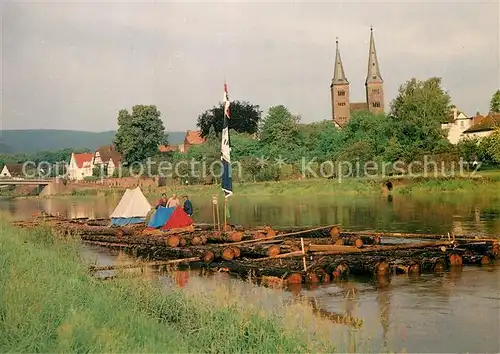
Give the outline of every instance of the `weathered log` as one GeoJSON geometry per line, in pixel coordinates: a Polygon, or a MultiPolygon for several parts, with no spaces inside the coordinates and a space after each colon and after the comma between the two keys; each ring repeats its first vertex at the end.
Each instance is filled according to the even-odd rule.
{"type": "Polygon", "coordinates": [[[186,258],[173,260],[163,261],[157,261],[151,262],[130,264],[120,265],[96,266],[91,266],[89,270],[93,272],[108,270],[126,269],[153,266],[168,265],[193,262],[201,260],[199,257],[193,257],[191,258],[186,258]]]}
{"type": "Polygon", "coordinates": [[[360,237],[356,236],[350,236],[348,237],[342,237],[343,245],[347,245],[354,246],[357,248],[362,248],[363,246],[363,241],[360,237]]]}
{"type": "Polygon", "coordinates": [[[230,261],[234,258],[235,254],[234,253],[233,246],[229,246],[222,249],[220,248],[214,248],[206,249],[203,254],[202,259],[207,263],[208,263],[222,259],[223,260],[230,261]]]}
{"type": "Polygon", "coordinates": [[[243,238],[244,234],[240,231],[229,231],[231,232],[227,232],[220,234],[213,233],[209,234],[206,234],[208,241],[213,242],[240,242],[243,238]]]}
{"type": "Polygon", "coordinates": [[[254,244],[251,246],[241,246],[240,249],[243,256],[248,257],[272,257],[281,254],[281,246],[276,244],[254,244]]]}
{"type": "Polygon", "coordinates": [[[241,255],[241,249],[239,247],[235,246],[230,246],[232,249],[234,254],[234,258],[239,258],[241,255]]]}
{"type": "Polygon", "coordinates": [[[173,248],[177,247],[180,243],[180,239],[179,235],[170,235],[169,237],[168,235],[167,242],[168,246],[172,247],[173,248]]]}
{"type": "Polygon", "coordinates": [[[405,250],[428,248],[434,248],[442,246],[446,246],[451,243],[444,241],[442,242],[410,243],[406,244],[390,246],[373,246],[369,248],[358,249],[358,248],[351,246],[325,245],[309,245],[307,249],[311,252],[317,252],[316,255],[325,254],[345,254],[368,253],[386,252],[390,251],[405,250]]]}
{"type": "Polygon", "coordinates": [[[420,264],[421,263],[416,260],[410,259],[403,259],[399,260],[396,260],[392,262],[392,270],[394,274],[402,274],[417,275],[421,273],[421,268],[420,264]]]}
{"type": "Polygon", "coordinates": [[[453,252],[448,256],[448,260],[451,267],[459,267],[463,265],[463,261],[462,256],[461,256],[457,253],[453,252]]]}
{"type": "Polygon", "coordinates": [[[440,273],[445,271],[446,269],[446,261],[441,257],[435,257],[431,258],[426,258],[422,259],[421,264],[421,268],[422,272],[431,272],[440,273]]]}

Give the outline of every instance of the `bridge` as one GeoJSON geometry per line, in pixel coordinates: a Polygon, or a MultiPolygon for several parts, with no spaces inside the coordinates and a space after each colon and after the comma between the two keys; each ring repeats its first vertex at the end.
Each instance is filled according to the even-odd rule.
{"type": "Polygon", "coordinates": [[[15,179],[9,178],[7,179],[0,179],[0,186],[5,185],[47,185],[53,182],[55,182],[55,179],[15,179]]]}

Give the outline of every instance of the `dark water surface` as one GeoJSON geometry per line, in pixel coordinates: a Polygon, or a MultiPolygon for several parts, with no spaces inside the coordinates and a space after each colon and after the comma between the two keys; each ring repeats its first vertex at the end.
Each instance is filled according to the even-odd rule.
{"type": "MultiPolygon", "coordinates": [[[[288,297],[300,294],[316,299],[322,309],[341,314],[349,314],[363,319],[363,326],[354,334],[358,342],[363,344],[355,349],[362,352],[371,351],[450,353],[463,352],[500,353],[500,265],[488,267],[466,267],[461,270],[437,275],[424,275],[414,278],[406,276],[394,276],[389,280],[367,280],[359,279],[320,285],[313,288],[295,288],[286,293],[275,290],[273,297],[288,297]]],[[[500,194],[476,195],[472,192],[465,194],[442,194],[438,196],[431,195],[414,198],[395,196],[390,200],[386,197],[362,197],[326,196],[306,198],[271,197],[231,198],[231,222],[245,225],[302,226],[340,223],[344,229],[410,232],[420,232],[493,235],[500,235],[500,194]]],[[[102,198],[86,199],[21,199],[0,201],[0,209],[19,220],[42,210],[54,214],[58,213],[70,217],[107,217],[119,200],[102,198]]],[[[211,198],[198,199],[194,198],[195,220],[201,222],[212,222],[211,198]]],[[[116,259],[116,254],[106,249],[85,246],[85,257],[106,264],[112,264],[116,259]]],[[[354,349],[348,342],[353,333],[346,326],[337,324],[334,338],[339,344],[339,351],[350,351],[354,349]]],[[[182,277],[184,286],[189,286],[200,279],[196,272],[186,272],[182,277]]],[[[224,277],[224,281],[239,284],[243,287],[248,285],[235,279],[224,277]]],[[[216,280],[221,282],[220,275],[216,275],[216,280]]]]}

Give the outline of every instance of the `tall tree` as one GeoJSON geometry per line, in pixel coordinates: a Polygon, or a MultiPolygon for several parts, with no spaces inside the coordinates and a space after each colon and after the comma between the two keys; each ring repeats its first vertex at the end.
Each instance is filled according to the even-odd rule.
{"type": "MultiPolygon", "coordinates": [[[[230,104],[230,111],[229,128],[236,131],[236,132],[243,133],[253,134],[257,132],[259,122],[261,118],[261,112],[258,105],[253,105],[248,102],[235,101],[230,104]]],[[[212,126],[215,130],[216,134],[218,135],[222,132],[224,107],[222,102],[218,106],[214,106],[213,108],[202,113],[198,118],[197,126],[200,128],[202,137],[207,137],[212,126]]]]}
{"type": "Polygon", "coordinates": [[[408,81],[399,88],[399,94],[391,104],[391,129],[399,144],[404,147],[404,156],[401,156],[408,161],[412,159],[417,155],[423,153],[430,153],[442,148],[447,142],[444,130],[441,127],[441,123],[445,121],[450,111],[450,96],[441,88],[441,78],[434,77],[424,81],[419,81],[414,78],[408,81]]]}
{"type": "Polygon", "coordinates": [[[490,103],[490,112],[499,113],[500,113],[500,89],[493,94],[490,103]]]}
{"type": "Polygon", "coordinates": [[[164,129],[164,125],[160,117],[162,115],[155,105],[134,105],[131,113],[124,109],[120,110],[118,116],[118,128],[114,142],[117,149],[123,156],[124,161],[129,164],[136,162],[144,161],[146,158],[155,156],[158,152],[159,145],[166,143],[164,129]]]}
{"type": "Polygon", "coordinates": [[[260,135],[261,142],[265,147],[264,151],[271,157],[277,158],[281,155],[284,158],[295,161],[304,152],[302,140],[298,123],[300,118],[291,114],[287,108],[282,105],[270,107],[268,113],[262,122],[260,130],[261,136],[260,135]]]}

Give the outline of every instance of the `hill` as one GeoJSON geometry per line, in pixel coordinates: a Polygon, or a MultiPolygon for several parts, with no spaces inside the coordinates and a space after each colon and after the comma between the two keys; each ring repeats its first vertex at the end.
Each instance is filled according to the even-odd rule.
{"type": "MultiPolygon", "coordinates": [[[[52,150],[57,150],[66,148],[79,149],[96,149],[100,146],[111,144],[115,135],[115,131],[97,132],[62,130],[5,130],[1,132],[0,141],[0,153],[32,153],[37,151],[52,150]]],[[[168,139],[170,144],[180,144],[184,141],[185,132],[168,132],[168,139]]]]}

